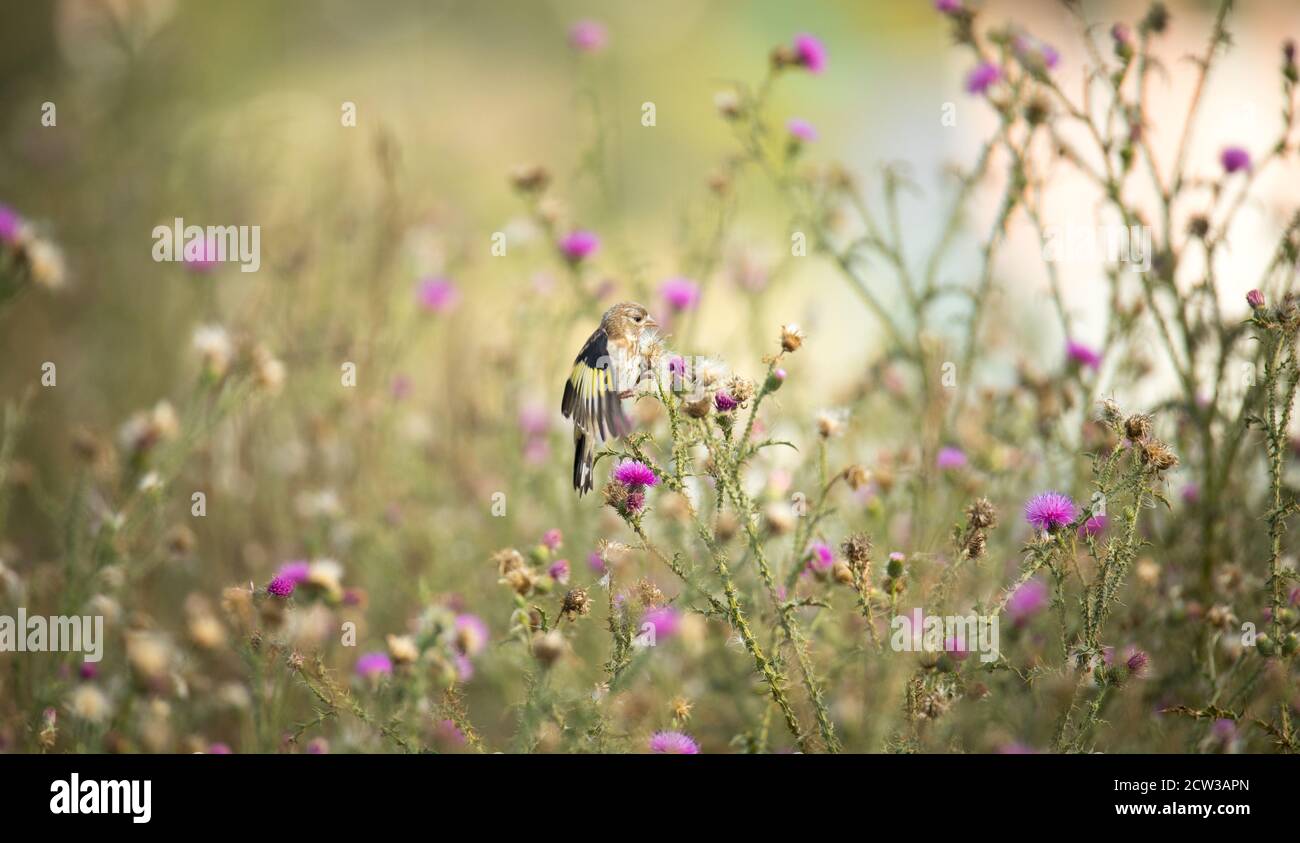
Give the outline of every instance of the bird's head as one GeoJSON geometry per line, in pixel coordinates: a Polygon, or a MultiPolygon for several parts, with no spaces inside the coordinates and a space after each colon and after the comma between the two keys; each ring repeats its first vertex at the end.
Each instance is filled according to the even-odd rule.
{"type": "Polygon", "coordinates": [[[637,341],[650,337],[658,330],[659,325],[644,306],[630,302],[624,302],[615,305],[608,309],[602,318],[602,326],[610,338],[614,340],[637,341]]]}

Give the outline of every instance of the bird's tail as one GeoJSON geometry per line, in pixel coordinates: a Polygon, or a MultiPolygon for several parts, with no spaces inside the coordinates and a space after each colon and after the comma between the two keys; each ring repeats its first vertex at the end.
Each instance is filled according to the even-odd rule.
{"type": "Polygon", "coordinates": [[[573,483],[580,496],[591,490],[593,485],[595,450],[595,444],[591,436],[575,425],[574,432],[574,446],[573,483]]]}

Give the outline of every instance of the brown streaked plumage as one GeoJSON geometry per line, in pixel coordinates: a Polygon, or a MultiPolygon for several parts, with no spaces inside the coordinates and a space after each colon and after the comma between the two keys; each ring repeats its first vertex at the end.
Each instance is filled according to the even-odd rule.
{"type": "Polygon", "coordinates": [[[659,326],[642,305],[624,301],[608,309],[602,317],[600,325],[587,341],[575,359],[573,368],[564,390],[562,414],[573,421],[575,450],[573,468],[573,485],[581,496],[593,488],[592,470],[597,447],[605,441],[622,437],[631,429],[631,423],[622,409],[622,399],[630,396],[645,366],[644,348],[659,326]]]}

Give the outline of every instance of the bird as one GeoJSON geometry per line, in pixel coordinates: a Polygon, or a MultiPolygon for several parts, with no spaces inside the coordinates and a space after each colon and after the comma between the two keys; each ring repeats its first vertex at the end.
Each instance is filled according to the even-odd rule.
{"type": "Polygon", "coordinates": [[[607,440],[621,438],[631,430],[631,422],[624,412],[621,400],[631,397],[637,383],[647,367],[646,352],[655,338],[659,325],[644,306],[631,302],[622,302],[611,307],[603,314],[599,326],[591,335],[575,358],[571,373],[565,385],[561,409],[564,417],[572,420],[574,438],[573,484],[580,497],[593,488],[593,468],[597,447],[607,440]]]}

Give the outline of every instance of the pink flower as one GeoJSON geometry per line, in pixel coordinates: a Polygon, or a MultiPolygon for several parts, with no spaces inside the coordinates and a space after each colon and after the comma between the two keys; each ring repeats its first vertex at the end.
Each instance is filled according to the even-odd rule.
{"type": "Polygon", "coordinates": [[[591,53],[599,52],[607,46],[608,38],[606,27],[600,22],[593,20],[580,20],[571,26],[568,34],[570,46],[577,51],[591,53]]]}
{"type": "Polygon", "coordinates": [[[562,543],[562,532],[557,528],[552,528],[543,535],[542,542],[548,549],[553,551],[559,548],[562,543]]]}
{"type": "Polygon", "coordinates": [[[621,463],[614,469],[613,476],[616,481],[631,488],[654,486],[657,482],[657,477],[650,467],[641,462],[629,460],[621,463]]]}
{"type": "Polygon", "coordinates": [[[934,8],[944,14],[953,14],[963,9],[961,0],[935,0],[934,8]]]}
{"type": "Polygon", "coordinates": [[[187,242],[182,248],[182,255],[184,266],[192,272],[203,273],[211,271],[218,265],[216,243],[211,239],[205,239],[200,242],[187,242]]]}
{"type": "Polygon", "coordinates": [[[599,574],[603,574],[607,571],[607,566],[603,558],[598,552],[593,551],[589,554],[587,559],[589,567],[595,572],[599,574]]]}
{"type": "Polygon", "coordinates": [[[824,46],[820,40],[809,34],[798,34],[794,40],[794,51],[797,63],[805,68],[812,74],[820,74],[825,71],[828,63],[827,53],[824,46]]]}
{"type": "Polygon", "coordinates": [[[834,555],[832,550],[828,545],[823,542],[818,541],[811,545],[812,554],[808,565],[809,569],[823,573],[830,570],[833,566],[834,562],[834,555]]]}
{"type": "Polygon", "coordinates": [[[939,450],[936,459],[936,465],[939,470],[954,470],[963,468],[968,465],[968,459],[965,453],[961,449],[951,446],[945,446],[939,450]]]}
{"type": "Polygon", "coordinates": [[[310,566],[308,562],[303,560],[295,560],[284,563],[278,571],[277,576],[289,579],[295,586],[304,583],[309,578],[310,566]]]}
{"type": "Polygon", "coordinates": [[[714,402],[715,406],[719,412],[730,412],[736,409],[739,405],[737,401],[731,395],[724,391],[718,391],[715,395],[714,402]]]}
{"type": "Polygon", "coordinates": [[[1067,340],[1066,347],[1067,359],[1075,364],[1097,370],[1101,367],[1102,360],[1101,355],[1085,344],[1072,340],[1067,340]]]}
{"type": "Polygon", "coordinates": [[[975,94],[983,94],[1001,79],[1002,75],[1000,68],[991,62],[985,62],[976,66],[967,76],[965,86],[968,93],[975,94]]]}
{"type": "Polygon", "coordinates": [[[561,239],[558,245],[565,258],[572,263],[577,263],[589,257],[599,249],[600,243],[598,236],[588,230],[575,230],[561,239]]]}
{"type": "Polygon", "coordinates": [[[652,753],[663,754],[699,754],[699,745],[690,737],[683,733],[675,731],[661,731],[653,734],[649,742],[649,748],[652,753]]]}
{"type": "Polygon", "coordinates": [[[23,225],[23,220],[15,210],[5,204],[0,204],[0,242],[11,244],[17,242],[23,225]]]}
{"type": "Polygon", "coordinates": [[[398,374],[393,379],[390,386],[390,394],[396,400],[400,400],[404,399],[410,395],[412,387],[412,381],[410,377],[404,374],[398,374]]]}
{"type": "Polygon", "coordinates": [[[691,309],[698,303],[700,292],[699,286],[689,278],[681,277],[674,277],[663,282],[660,288],[660,294],[673,312],[680,312],[691,309]]]}
{"type": "Polygon", "coordinates": [[[391,660],[385,653],[376,651],[364,654],[358,658],[355,667],[356,673],[363,678],[372,679],[391,674],[393,666],[391,660]]]}
{"type": "Polygon", "coordinates": [[[641,622],[642,626],[649,624],[653,627],[656,642],[670,637],[676,633],[680,624],[680,615],[677,610],[669,606],[648,609],[643,616],[641,622]]]}
{"type": "Polygon", "coordinates": [[[281,598],[286,598],[293,594],[296,584],[294,581],[287,576],[281,575],[275,575],[267,585],[267,591],[270,595],[281,598]]]}
{"type": "Polygon", "coordinates": [[[1265,303],[1264,297],[1261,291],[1257,289],[1253,289],[1248,292],[1246,297],[1248,305],[1254,310],[1258,310],[1264,307],[1265,303]]]}
{"type": "Polygon", "coordinates": [[[454,309],[460,301],[460,295],[459,290],[451,280],[443,277],[431,277],[420,281],[417,288],[417,298],[419,303],[425,310],[435,313],[447,313],[454,309]]]}
{"type": "Polygon", "coordinates": [[[1240,146],[1232,146],[1224,149],[1221,154],[1221,163],[1226,172],[1230,174],[1243,170],[1248,170],[1251,166],[1251,158],[1249,152],[1240,146]]]}
{"type": "Polygon", "coordinates": [[[1071,498],[1061,493],[1050,491],[1035,496],[1028,501],[1025,507],[1025,519],[1032,526],[1039,531],[1052,532],[1072,522],[1076,517],[1078,510],[1071,498]]]}
{"type": "Polygon", "coordinates": [[[1081,538],[1098,535],[1104,531],[1108,522],[1108,517],[1105,515],[1096,515],[1087,519],[1078,529],[1078,536],[1081,538]]]}
{"type": "Polygon", "coordinates": [[[453,624],[457,649],[462,653],[468,656],[478,655],[487,645],[490,636],[488,628],[481,618],[471,613],[464,613],[456,616],[453,624]]]}
{"type": "Polygon", "coordinates": [[[1019,587],[1010,597],[1006,605],[1006,613],[1016,626],[1021,626],[1047,606],[1048,587],[1041,579],[1030,579],[1019,587]]]}
{"type": "Polygon", "coordinates": [[[558,583],[563,585],[568,583],[570,576],[570,563],[565,559],[558,559],[548,568],[548,574],[558,583]]]}
{"type": "Polygon", "coordinates": [[[809,122],[800,118],[792,118],[787,123],[787,130],[794,141],[802,143],[812,142],[818,140],[818,134],[814,126],[809,122]]]}

